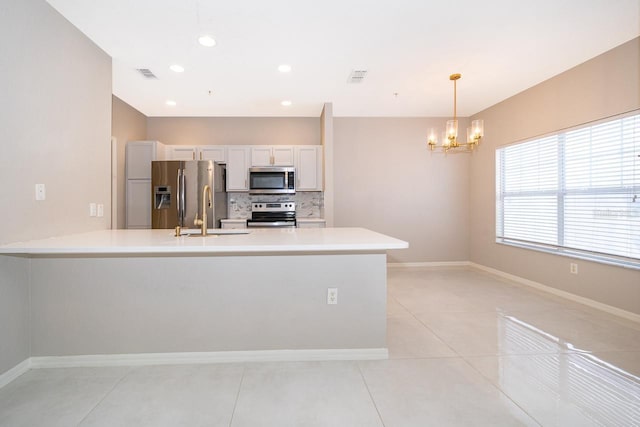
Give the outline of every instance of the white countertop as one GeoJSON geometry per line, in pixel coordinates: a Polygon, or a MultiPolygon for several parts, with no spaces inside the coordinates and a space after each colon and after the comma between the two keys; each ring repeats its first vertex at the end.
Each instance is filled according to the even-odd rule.
{"type": "Polygon", "coordinates": [[[0,246],[0,254],[10,255],[119,254],[219,254],[249,253],[306,252],[321,252],[334,251],[338,252],[379,251],[408,248],[408,243],[364,228],[311,228],[307,229],[287,228],[277,229],[253,229],[247,234],[234,234],[240,230],[214,230],[223,234],[204,237],[200,236],[186,236],[174,237],[173,230],[104,230],[9,244],[0,246]]]}
{"type": "MultiPolygon", "coordinates": [[[[297,223],[298,222],[325,222],[327,221],[323,218],[309,217],[298,218],[300,217],[296,218],[297,223]]],[[[245,218],[230,218],[228,219],[221,219],[222,224],[223,223],[243,223],[247,221],[247,219],[245,218]]]]}

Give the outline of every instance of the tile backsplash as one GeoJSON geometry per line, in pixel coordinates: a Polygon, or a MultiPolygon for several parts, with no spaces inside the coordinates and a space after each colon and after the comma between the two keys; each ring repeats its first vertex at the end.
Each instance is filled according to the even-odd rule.
{"type": "Polygon", "coordinates": [[[296,203],[296,216],[299,218],[323,218],[323,192],[299,192],[293,195],[250,195],[245,192],[228,192],[228,218],[233,219],[246,219],[251,217],[251,202],[271,202],[292,201],[296,203]]]}

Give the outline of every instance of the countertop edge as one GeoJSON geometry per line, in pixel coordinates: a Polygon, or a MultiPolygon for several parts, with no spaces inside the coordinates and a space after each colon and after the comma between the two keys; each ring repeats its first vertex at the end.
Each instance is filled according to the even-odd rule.
{"type": "Polygon", "coordinates": [[[158,235],[149,230],[148,235],[144,235],[138,240],[134,239],[135,234],[128,235],[126,230],[105,230],[24,242],[19,242],[0,246],[0,255],[13,256],[88,256],[105,255],[109,256],[120,255],[216,255],[251,254],[314,253],[383,252],[388,250],[405,249],[410,246],[407,242],[369,230],[360,228],[323,229],[305,229],[317,231],[296,231],[300,235],[292,236],[264,233],[256,233],[254,241],[245,239],[235,243],[216,241],[214,237],[189,237],[190,241],[167,238],[164,234],[158,235]],[[114,236],[121,237],[130,236],[131,240],[108,239],[114,236]]]}

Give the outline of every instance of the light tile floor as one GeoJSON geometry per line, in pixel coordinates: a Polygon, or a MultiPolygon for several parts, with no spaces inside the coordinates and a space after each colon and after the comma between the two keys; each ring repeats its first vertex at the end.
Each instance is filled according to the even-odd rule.
{"type": "Polygon", "coordinates": [[[295,362],[158,366],[130,368],[80,368],[31,370],[0,390],[0,426],[218,426],[508,426],[512,425],[575,426],[640,426],[640,325],[470,269],[389,269],[388,320],[389,360],[352,362],[295,362]]]}

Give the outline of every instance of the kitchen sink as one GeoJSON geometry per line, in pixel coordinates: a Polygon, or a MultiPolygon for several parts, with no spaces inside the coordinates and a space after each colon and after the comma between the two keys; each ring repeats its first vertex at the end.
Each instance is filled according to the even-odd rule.
{"type": "MultiPolygon", "coordinates": [[[[251,230],[243,229],[210,229],[207,231],[208,235],[204,237],[226,235],[230,235],[249,234],[251,230]]],[[[181,230],[181,236],[186,235],[190,237],[203,237],[202,235],[200,230],[192,229],[194,230],[189,229],[189,230],[181,230]]]]}

